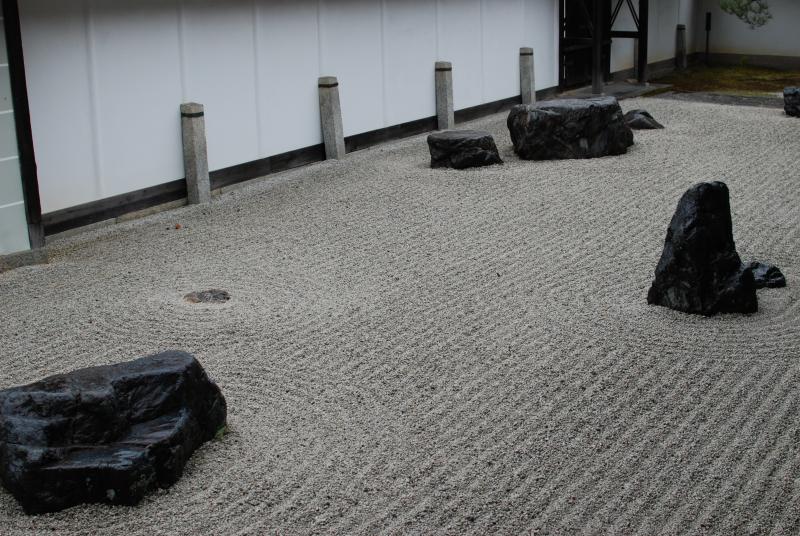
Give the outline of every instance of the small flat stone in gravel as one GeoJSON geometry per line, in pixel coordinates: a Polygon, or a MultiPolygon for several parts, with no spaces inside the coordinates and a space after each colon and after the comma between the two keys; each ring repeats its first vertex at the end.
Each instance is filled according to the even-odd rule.
{"type": "Polygon", "coordinates": [[[224,303],[230,300],[230,295],[227,291],[214,289],[209,290],[192,292],[184,296],[185,300],[190,303],[224,303]]]}

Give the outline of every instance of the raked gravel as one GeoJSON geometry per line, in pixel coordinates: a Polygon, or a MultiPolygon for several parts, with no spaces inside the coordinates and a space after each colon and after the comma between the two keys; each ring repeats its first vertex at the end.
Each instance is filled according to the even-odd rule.
{"type": "Polygon", "coordinates": [[[623,102],[623,109],[647,108],[667,129],[636,132],[636,144],[625,156],[581,161],[526,162],[513,155],[503,113],[461,126],[492,131],[506,165],[463,171],[429,169],[424,135],[349,155],[346,159],[297,169],[218,196],[208,207],[188,207],[55,240],[51,247],[52,263],[0,274],[0,388],[85,366],[122,361],[173,347],[195,353],[228,399],[230,434],[199,449],[177,486],[151,494],[139,507],[80,506],[52,515],[26,517],[9,494],[0,491],[0,531],[4,534],[376,534],[800,534],[800,122],[779,110],[646,99],[623,102]],[[752,316],[697,317],[646,305],[646,295],[678,197],[693,183],[723,179],[730,186],[735,237],[741,257],[776,263],[786,274],[789,288],[759,291],[760,311],[752,316]],[[182,299],[188,292],[211,289],[228,290],[230,302],[194,305],[182,299]]]}

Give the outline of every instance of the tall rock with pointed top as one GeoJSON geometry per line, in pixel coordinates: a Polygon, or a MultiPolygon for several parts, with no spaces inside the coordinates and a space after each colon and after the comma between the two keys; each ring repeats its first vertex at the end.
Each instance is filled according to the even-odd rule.
{"type": "Polygon", "coordinates": [[[736,249],[733,237],[728,187],[722,182],[696,184],[681,197],[668,230],[663,252],[655,272],[655,279],[648,295],[648,303],[667,307],[684,312],[709,316],[718,313],[752,313],[758,310],[755,284],[752,271],[743,265],[736,249]]]}

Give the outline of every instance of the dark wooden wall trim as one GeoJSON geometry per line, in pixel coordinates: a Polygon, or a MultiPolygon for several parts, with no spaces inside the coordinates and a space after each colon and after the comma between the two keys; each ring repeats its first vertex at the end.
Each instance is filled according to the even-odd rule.
{"type": "Polygon", "coordinates": [[[325,159],[324,145],[319,144],[303,148],[284,153],[210,172],[211,188],[216,189],[232,185],[237,183],[286,170],[321,161],[325,159]]]}
{"type": "Polygon", "coordinates": [[[19,15],[18,0],[2,0],[2,9],[9,67],[19,159],[29,236],[32,249],[44,246],[44,237],[37,171],[31,124],[19,15]]]}
{"type": "MultiPolygon", "coordinates": [[[[184,178],[170,182],[48,213],[43,215],[44,232],[48,235],[115,218],[131,212],[186,198],[186,187],[184,178]]],[[[210,172],[211,188],[217,189],[274,173],[325,160],[324,146],[319,144],[210,172]]],[[[345,142],[348,153],[383,143],[436,130],[436,116],[417,120],[347,137],[345,142]]],[[[520,102],[520,97],[516,96],[456,111],[455,116],[457,122],[464,122],[509,109],[520,102]]],[[[542,99],[556,95],[557,87],[537,91],[537,98],[542,99]]]]}
{"type": "Polygon", "coordinates": [[[43,219],[45,233],[49,235],[110,219],[135,211],[186,198],[187,194],[186,182],[183,178],[173,181],[91,202],[44,214],[43,219]]]}
{"type": "Polygon", "coordinates": [[[346,153],[348,153],[380,144],[386,142],[416,135],[431,131],[436,130],[437,126],[437,120],[435,116],[431,116],[417,120],[350,136],[345,138],[346,153]]]}

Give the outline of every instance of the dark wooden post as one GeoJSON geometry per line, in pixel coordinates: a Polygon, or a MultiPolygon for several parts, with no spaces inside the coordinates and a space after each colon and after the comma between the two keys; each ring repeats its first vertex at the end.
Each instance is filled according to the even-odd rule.
{"type": "Polygon", "coordinates": [[[649,0],[639,0],[639,27],[638,50],[638,81],[641,85],[647,83],[648,45],[649,0]]]}
{"type": "Polygon", "coordinates": [[[710,44],[711,18],[711,12],[707,12],[705,18],[705,28],[706,34],[705,49],[705,53],[704,58],[706,66],[710,66],[710,44]]]}
{"type": "Polygon", "coordinates": [[[560,89],[563,89],[565,85],[565,75],[564,48],[564,4],[563,0],[559,0],[558,3],[559,14],[558,33],[558,84],[560,89]]]}
{"type": "Polygon", "coordinates": [[[602,62],[603,36],[603,19],[602,7],[605,3],[601,0],[594,0],[593,45],[593,49],[592,90],[593,94],[599,95],[603,93],[604,87],[602,62]]]}
{"type": "Polygon", "coordinates": [[[40,200],[37,171],[31,125],[20,25],[18,0],[2,0],[2,12],[8,58],[12,98],[23,192],[31,248],[36,249],[45,246],[45,239],[40,200]]]}

